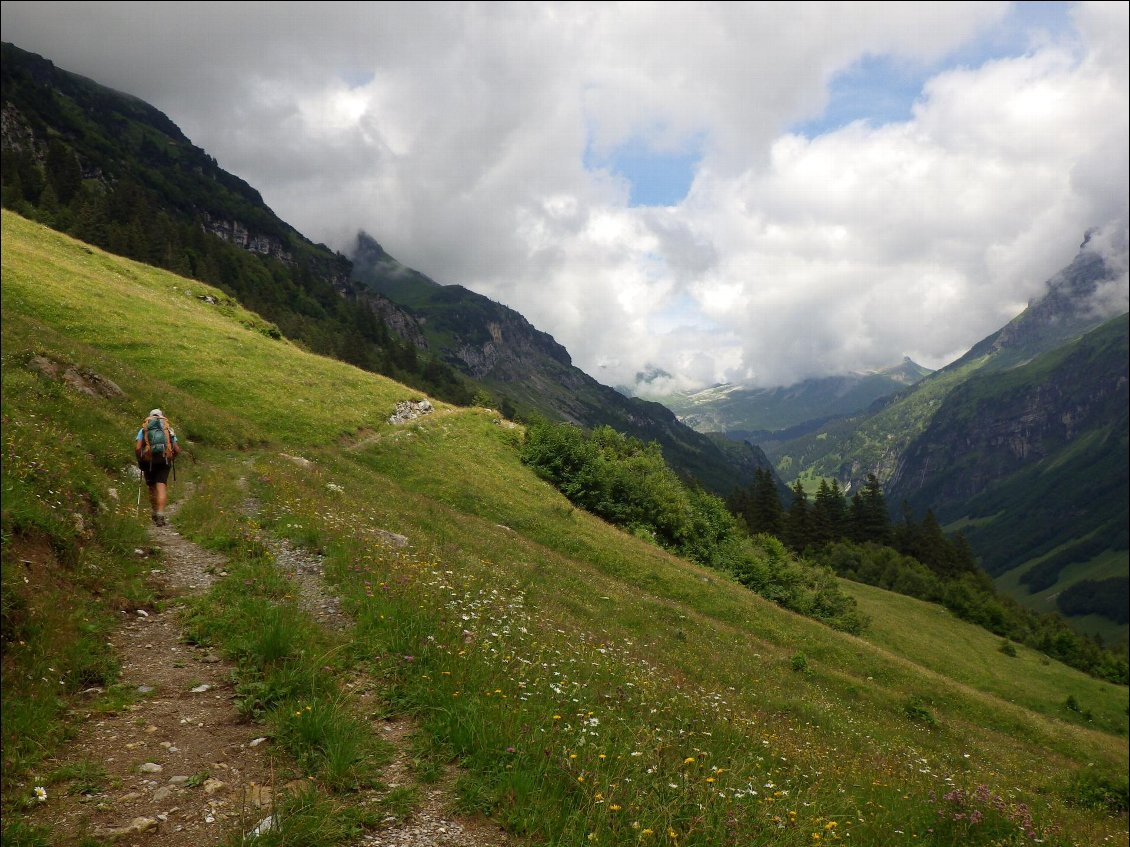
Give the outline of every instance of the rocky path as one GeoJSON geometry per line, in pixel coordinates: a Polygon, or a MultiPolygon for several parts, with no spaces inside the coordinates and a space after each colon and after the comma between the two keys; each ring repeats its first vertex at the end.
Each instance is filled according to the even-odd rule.
{"type": "Polygon", "coordinates": [[[65,750],[66,758],[46,766],[85,775],[70,785],[70,792],[51,797],[37,812],[35,822],[50,822],[60,845],[77,844],[85,835],[125,845],[158,844],[164,847],[198,847],[220,843],[228,832],[247,822],[251,826],[267,815],[275,781],[260,728],[243,720],[235,707],[230,666],[211,652],[184,644],[180,619],[184,606],[175,599],[206,590],[223,572],[225,560],[182,538],[172,526],[151,528],[152,547],[159,548],[164,567],[152,575],[170,601],[164,610],[138,609],[123,613],[124,621],[107,645],[122,661],[120,678],[134,702],[115,712],[96,711],[98,690],[90,691],[92,707],[77,709],[82,720],[76,738],[65,750]]]}
{"type": "MultiPolygon", "coordinates": [[[[151,528],[151,552],[155,552],[153,578],[168,601],[159,609],[129,610],[107,646],[122,660],[120,681],[132,702],[116,711],[99,711],[101,690],[89,690],[87,704],[79,704],[77,735],[57,760],[45,764],[44,771],[68,774],[31,813],[28,822],[52,827],[58,847],[70,847],[90,836],[112,844],[172,847],[209,847],[250,832],[270,817],[273,798],[290,787],[273,769],[264,727],[245,721],[237,712],[231,666],[209,650],[187,645],[183,639],[183,598],[206,591],[214,580],[224,576],[225,559],[181,537],[175,529],[176,503],[168,509],[174,524],[151,528]]],[[[450,813],[452,773],[433,785],[418,786],[420,800],[406,820],[388,819],[382,828],[365,834],[350,847],[512,847],[517,843],[487,820],[463,818],[450,813]]],[[[343,631],[352,624],[324,583],[320,558],[280,540],[266,539],[279,565],[299,587],[299,604],[323,626],[343,631]]],[[[382,776],[389,789],[416,785],[410,765],[411,721],[377,720],[373,729],[393,745],[396,755],[382,776]]],[[[378,696],[370,680],[358,676],[349,685],[362,700],[378,696]]],[[[355,797],[359,803],[377,799],[375,795],[355,797]]]]}
{"type": "MultiPolygon", "coordinates": [[[[404,821],[389,819],[379,831],[366,833],[350,847],[515,847],[519,843],[486,819],[459,816],[451,813],[455,773],[453,768],[433,785],[418,785],[411,770],[411,738],[416,726],[409,719],[398,719],[374,721],[374,731],[394,747],[394,757],[381,776],[388,791],[407,786],[417,786],[420,799],[411,815],[404,821]]],[[[280,568],[299,588],[298,604],[323,626],[341,631],[352,625],[352,621],[342,612],[337,598],[327,589],[321,557],[309,551],[295,548],[285,540],[267,539],[266,543],[280,568]]],[[[375,695],[372,681],[363,676],[356,676],[350,684],[354,694],[364,701],[375,695]]],[[[389,533],[390,544],[407,541],[389,533]]],[[[254,512],[256,504],[250,500],[245,507],[254,512]]]]}

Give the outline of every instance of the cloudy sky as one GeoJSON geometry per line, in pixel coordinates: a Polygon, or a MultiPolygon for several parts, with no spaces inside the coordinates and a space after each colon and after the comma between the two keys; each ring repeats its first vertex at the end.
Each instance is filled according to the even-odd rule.
{"type": "MultiPolygon", "coordinates": [[[[567,347],[578,365],[607,385],[632,385],[638,372],[658,368],[671,374],[652,388],[671,391],[736,380],[764,386],[898,363],[904,355],[938,368],[1014,317],[1075,254],[1086,230],[1098,227],[1125,246],[1128,215],[1128,3],[859,2],[697,3],[203,3],[5,2],[2,39],[155,105],[228,170],[257,187],[274,211],[308,237],[349,253],[361,228],[397,259],[443,283],[459,283],[516,309],[567,347]]],[[[1125,277],[1113,300],[1126,310],[1125,277]]]]}

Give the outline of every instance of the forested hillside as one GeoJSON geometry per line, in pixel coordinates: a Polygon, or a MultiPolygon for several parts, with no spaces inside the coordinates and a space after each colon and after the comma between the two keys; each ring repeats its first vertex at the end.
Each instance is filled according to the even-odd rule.
{"type": "Polygon", "coordinates": [[[264,204],[259,192],[238,177],[223,170],[209,154],[192,144],[168,117],[143,101],[55,67],[50,61],[5,43],[0,77],[3,113],[2,158],[2,206],[104,249],[214,285],[275,325],[267,330],[294,339],[310,349],[398,379],[450,400],[469,402],[476,387],[429,353],[415,321],[385,299],[351,285],[351,261],[322,245],[312,243],[280,219],[264,204]]]}
{"type": "Polygon", "coordinates": [[[1127,633],[1125,604],[1104,592],[1119,592],[1130,568],[1125,516],[1130,508],[1130,486],[1128,482],[1127,315],[1105,320],[1091,307],[1098,286],[1114,283],[1122,272],[1118,262],[1101,254],[1087,238],[1072,263],[1049,281],[1046,293],[1002,329],[977,344],[966,355],[865,414],[828,422],[763,445],[784,479],[804,480],[813,491],[820,481],[834,480],[843,488],[856,491],[872,473],[883,486],[896,520],[908,509],[920,521],[928,511],[952,533],[960,530],[982,565],[1003,591],[1035,611],[1069,614],[1077,627],[1125,650],[1127,633]]]}

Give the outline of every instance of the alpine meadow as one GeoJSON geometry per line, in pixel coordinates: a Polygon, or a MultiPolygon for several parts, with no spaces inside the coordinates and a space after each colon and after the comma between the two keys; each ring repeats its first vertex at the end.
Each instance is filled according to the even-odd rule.
{"type": "Polygon", "coordinates": [[[64,795],[84,795],[90,815],[111,813],[127,788],[67,762],[67,745],[85,723],[142,707],[149,694],[118,678],[122,660],[102,646],[127,616],[175,603],[150,584],[163,556],[146,545],[146,522],[135,501],[130,442],[141,414],[159,402],[173,419],[185,449],[171,493],[177,532],[227,558],[207,593],[187,601],[184,638],[230,662],[240,714],[267,743],[277,786],[304,779],[304,793],[276,802],[272,827],[257,827],[258,809],[216,817],[210,844],[363,844],[412,814],[421,797],[382,781],[389,753],[379,726],[393,715],[413,721],[411,771],[422,786],[452,765],[454,810],[497,827],[507,843],[567,845],[1127,844],[1127,687],[1094,678],[956,618],[942,607],[824,574],[864,624],[846,632],[777,601],[772,574],[796,581],[815,568],[767,538],[743,540],[746,561],[771,575],[759,592],[727,572],[674,554],[645,532],[624,530],[574,505],[521,458],[527,428],[486,407],[432,403],[411,421],[396,417],[398,404],[426,399],[417,389],[297,346],[218,289],[99,249],[3,210],[3,800],[5,844],[105,843],[94,829],[72,842],[53,839],[52,806],[64,795]],[[317,555],[349,626],[327,629],[303,606],[301,588],[277,568],[268,538],[317,555]]]}

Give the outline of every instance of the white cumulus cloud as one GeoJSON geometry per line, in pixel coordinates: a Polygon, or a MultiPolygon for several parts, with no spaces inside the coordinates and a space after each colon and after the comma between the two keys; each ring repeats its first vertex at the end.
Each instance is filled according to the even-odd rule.
{"type": "MultiPolygon", "coordinates": [[[[1127,3],[1074,4],[1064,25],[1047,27],[1032,15],[1040,4],[972,3],[197,3],[188,4],[4,2],[3,6],[3,39],[157,106],[226,168],[259,189],[274,211],[309,237],[347,252],[360,228],[372,234],[395,258],[443,283],[460,283],[515,308],[566,346],[577,364],[607,384],[630,384],[641,370],[661,368],[663,389],[739,379],[766,385],[895,363],[905,356],[939,367],[1012,318],[1074,254],[1087,229],[1126,232],[1128,183],[1127,3]],[[832,105],[835,79],[877,56],[919,82],[905,114],[804,131],[832,105]],[[696,164],[688,196],[664,207],[633,207],[629,180],[607,164],[618,149],[634,142],[657,153],[692,154],[696,164]]],[[[1104,290],[1105,309],[1125,302],[1125,278],[1104,290]]]]}

